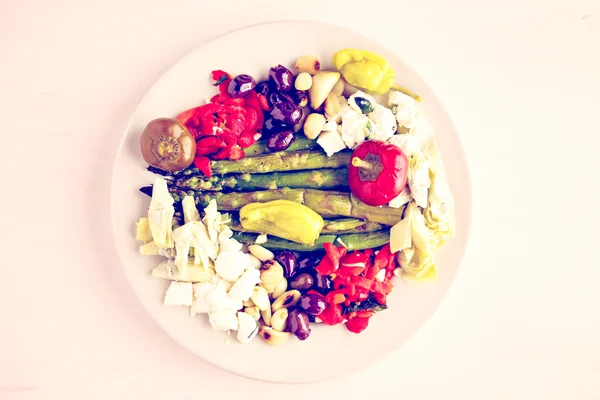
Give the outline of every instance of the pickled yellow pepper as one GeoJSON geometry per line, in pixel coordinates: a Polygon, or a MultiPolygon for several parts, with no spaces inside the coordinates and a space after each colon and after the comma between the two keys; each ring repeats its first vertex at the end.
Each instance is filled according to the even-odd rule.
{"type": "Polygon", "coordinates": [[[240,220],[242,227],[248,231],[268,234],[300,243],[308,245],[312,245],[319,236],[324,226],[324,221],[322,217],[311,209],[299,203],[287,200],[276,200],[271,202],[261,203],[251,203],[246,205],[240,209],[240,220]]]}
{"type": "Polygon", "coordinates": [[[370,51],[353,49],[348,48],[336,52],[332,57],[332,63],[335,67],[349,84],[372,94],[385,94],[391,89],[399,91],[411,97],[420,102],[422,100],[420,96],[407,89],[395,84],[395,74],[393,70],[386,59],[380,55],[370,51]]]}

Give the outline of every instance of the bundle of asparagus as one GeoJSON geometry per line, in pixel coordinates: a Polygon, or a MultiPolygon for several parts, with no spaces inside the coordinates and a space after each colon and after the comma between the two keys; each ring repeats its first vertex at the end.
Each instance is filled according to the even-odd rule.
{"type": "MultiPolygon", "coordinates": [[[[351,156],[350,152],[341,152],[329,157],[320,150],[311,150],[314,142],[300,137],[295,143],[300,151],[289,151],[265,154],[259,143],[253,151],[257,156],[234,161],[213,161],[210,166],[215,174],[209,179],[194,167],[168,175],[170,180],[169,191],[178,204],[187,196],[193,196],[198,207],[206,207],[211,200],[215,200],[220,211],[238,211],[245,205],[256,202],[267,202],[277,200],[289,200],[305,205],[324,217],[328,218],[319,238],[313,246],[307,246],[271,236],[266,247],[310,251],[322,248],[323,243],[341,241],[350,249],[363,249],[381,246],[389,241],[389,230],[385,226],[392,226],[401,220],[405,208],[371,207],[357,200],[351,193],[332,189],[347,189],[347,167],[351,156]]],[[[236,233],[236,238],[245,243],[254,242],[257,234],[245,232],[234,214],[231,227],[236,233]]],[[[139,189],[151,197],[152,185],[139,189]]]]}

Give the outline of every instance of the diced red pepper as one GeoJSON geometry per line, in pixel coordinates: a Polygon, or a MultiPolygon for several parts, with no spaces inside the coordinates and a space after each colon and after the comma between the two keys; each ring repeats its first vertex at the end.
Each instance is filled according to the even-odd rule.
{"type": "Polygon", "coordinates": [[[373,311],[368,310],[364,310],[362,311],[358,311],[356,314],[356,316],[366,318],[368,318],[374,315],[376,313],[373,311]]]}
{"type": "Polygon", "coordinates": [[[392,284],[389,282],[384,282],[386,281],[382,282],[373,282],[371,289],[372,292],[379,293],[386,295],[390,293],[392,288],[392,284]]]}
{"type": "Polygon", "coordinates": [[[345,256],[348,250],[344,247],[337,247],[331,243],[325,243],[324,246],[326,252],[328,256],[331,260],[335,266],[336,270],[339,266],[339,265],[341,258],[345,256]]]}
{"type": "Polygon", "coordinates": [[[335,271],[335,266],[332,261],[328,256],[324,256],[321,260],[319,264],[315,269],[320,275],[325,276],[329,275],[335,271]]]}
{"type": "Polygon", "coordinates": [[[386,268],[389,262],[390,258],[392,254],[390,251],[390,247],[389,243],[382,247],[382,248],[379,252],[375,257],[375,260],[372,266],[367,273],[367,278],[373,279],[381,269],[386,268]]]}
{"type": "Polygon", "coordinates": [[[342,305],[329,303],[323,311],[318,316],[325,324],[330,325],[335,325],[341,323],[344,319],[342,313],[342,305]]]}
{"type": "Polygon", "coordinates": [[[357,287],[358,288],[362,288],[366,290],[371,290],[374,281],[365,277],[359,276],[353,276],[351,280],[357,287]]]}
{"type": "Polygon", "coordinates": [[[345,324],[346,328],[351,332],[355,333],[359,333],[363,331],[367,328],[369,323],[370,317],[361,317],[357,315],[353,318],[349,319],[345,324]]]}
{"type": "Polygon", "coordinates": [[[206,177],[211,177],[212,173],[211,165],[211,161],[208,157],[204,156],[196,156],[194,159],[194,163],[195,167],[199,169],[206,177]]]}
{"type": "Polygon", "coordinates": [[[386,305],[387,303],[387,296],[381,293],[373,293],[372,295],[376,302],[382,305],[386,305]]]}

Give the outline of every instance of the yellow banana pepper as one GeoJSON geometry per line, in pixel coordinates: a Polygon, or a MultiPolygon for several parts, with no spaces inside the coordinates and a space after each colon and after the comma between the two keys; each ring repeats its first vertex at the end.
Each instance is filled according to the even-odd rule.
{"type": "Polygon", "coordinates": [[[349,84],[372,94],[386,94],[390,89],[397,90],[411,97],[420,102],[422,100],[420,96],[394,83],[395,78],[395,74],[393,70],[386,59],[380,55],[370,51],[353,49],[347,48],[336,52],[332,57],[332,63],[335,67],[349,84]]]}
{"type": "Polygon", "coordinates": [[[246,205],[240,209],[240,220],[242,227],[248,231],[262,233],[279,237],[307,245],[312,245],[319,235],[324,225],[324,221],[322,217],[311,209],[299,203],[287,200],[277,200],[265,203],[251,203],[246,205]]]}

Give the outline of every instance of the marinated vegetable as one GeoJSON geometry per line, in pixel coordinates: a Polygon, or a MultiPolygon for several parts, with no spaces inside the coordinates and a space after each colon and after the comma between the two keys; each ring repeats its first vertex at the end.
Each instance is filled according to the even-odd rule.
{"type": "Polygon", "coordinates": [[[408,161],[406,156],[399,147],[384,142],[372,140],[365,142],[356,148],[353,153],[348,175],[350,187],[354,195],[367,205],[374,206],[380,206],[388,203],[400,194],[406,185],[408,161]]]}
{"type": "Polygon", "coordinates": [[[395,77],[395,73],[385,58],[373,52],[363,50],[351,49],[344,49],[335,53],[332,58],[332,62],[338,71],[340,71],[346,81],[356,87],[367,91],[373,94],[385,94],[391,89],[397,90],[414,98],[420,102],[421,97],[410,91],[394,83],[395,77]]]}
{"type": "Polygon", "coordinates": [[[141,136],[141,149],[144,160],[151,166],[170,172],[179,171],[191,165],[194,159],[196,148],[195,140],[189,130],[175,119],[169,118],[159,118],[148,123],[141,136]]]}
{"type": "Polygon", "coordinates": [[[265,203],[253,203],[246,205],[240,209],[240,221],[245,230],[268,234],[286,239],[306,245],[312,245],[319,235],[324,225],[322,217],[311,209],[296,202],[285,200],[278,200],[265,203]]]}

